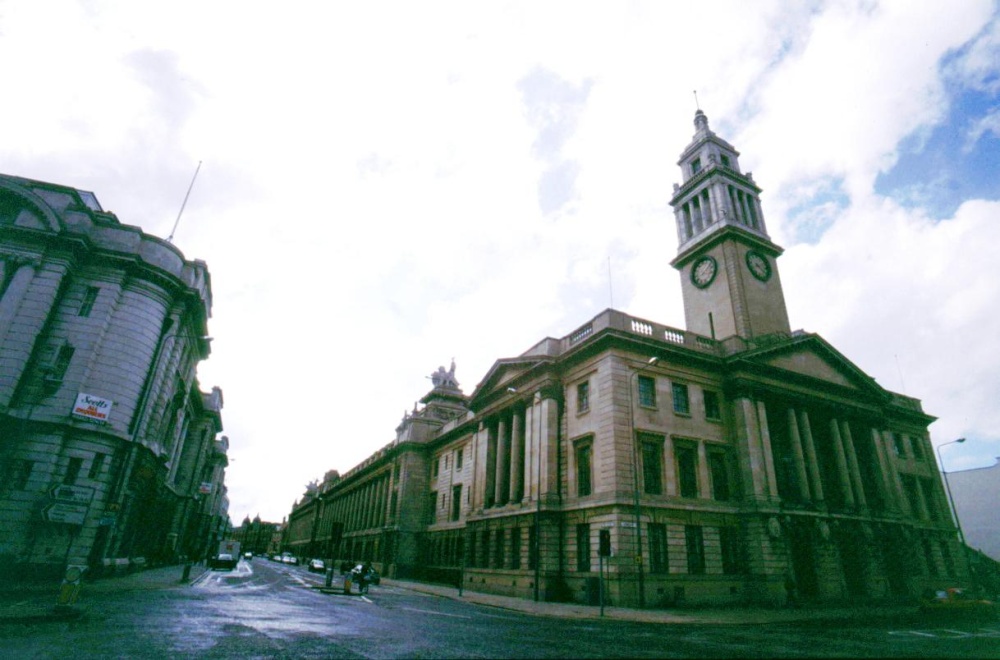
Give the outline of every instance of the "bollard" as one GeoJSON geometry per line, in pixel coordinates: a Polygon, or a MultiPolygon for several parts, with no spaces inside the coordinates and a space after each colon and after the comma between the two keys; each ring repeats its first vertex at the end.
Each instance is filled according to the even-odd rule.
{"type": "Polygon", "coordinates": [[[192,567],[192,563],[190,561],[186,561],[184,564],[181,581],[185,582],[189,581],[192,567]]]}
{"type": "Polygon", "coordinates": [[[344,582],[344,594],[350,594],[352,586],[351,574],[349,573],[345,575],[344,582]]]}
{"type": "Polygon", "coordinates": [[[333,570],[332,566],[327,568],[326,573],[325,584],[326,588],[330,588],[332,586],[333,576],[333,570]]]}
{"type": "Polygon", "coordinates": [[[80,586],[80,580],[82,576],[82,569],[77,566],[69,566],[62,582],[57,602],[57,607],[68,607],[74,604],[79,594],[80,586]]]}

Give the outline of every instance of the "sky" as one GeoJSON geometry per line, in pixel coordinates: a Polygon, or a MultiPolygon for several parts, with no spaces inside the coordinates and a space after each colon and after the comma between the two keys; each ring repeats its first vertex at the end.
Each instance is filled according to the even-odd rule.
{"type": "Polygon", "coordinates": [[[545,336],[563,337],[608,307],[683,329],[680,275],[668,265],[678,246],[670,199],[680,154],[694,134],[695,94],[714,131],[741,151],[741,165],[763,189],[762,204],[770,236],[786,250],[778,263],[792,326],[819,334],[885,388],[923,400],[934,445],[967,438],[940,451],[948,471],[993,465],[1000,453],[1000,286],[995,257],[1000,231],[1000,10],[989,0],[602,2],[366,2],[181,0],[136,2],[0,0],[0,69],[5,91],[0,113],[0,172],[89,190],[124,223],[167,237],[189,258],[207,261],[213,283],[212,356],[198,367],[199,385],[223,389],[231,519],[282,520],[310,483],[331,469],[345,472],[391,441],[404,414],[431,388],[430,373],[454,360],[459,385],[469,395],[497,359],[518,356],[545,336]]]}

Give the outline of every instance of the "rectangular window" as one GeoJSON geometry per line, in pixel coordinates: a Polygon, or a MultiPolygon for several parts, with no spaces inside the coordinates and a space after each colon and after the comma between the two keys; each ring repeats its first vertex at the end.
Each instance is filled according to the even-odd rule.
{"type": "Polygon", "coordinates": [[[94,479],[99,476],[106,458],[106,455],[101,453],[96,453],[93,458],[89,469],[88,476],[89,479],[94,479]]]}
{"type": "Polygon", "coordinates": [[[944,565],[944,571],[945,577],[954,577],[956,573],[955,567],[950,548],[947,541],[940,541],[940,549],[942,558],[944,565]]]}
{"type": "Polygon", "coordinates": [[[587,412],[589,409],[589,381],[585,381],[577,385],[577,413],[587,412]]]}
{"type": "Polygon", "coordinates": [[[577,572],[589,572],[591,569],[591,558],[590,523],[579,523],[576,527],[577,565],[577,572]]]}
{"type": "Polygon", "coordinates": [[[33,471],[33,461],[21,459],[14,459],[3,465],[4,469],[0,471],[0,486],[9,483],[13,489],[22,490],[26,487],[33,471]]]}
{"type": "Polygon", "coordinates": [[[709,420],[721,420],[721,411],[719,397],[718,393],[713,391],[705,390],[703,392],[703,396],[705,412],[705,418],[709,420]]]}
{"type": "Polygon", "coordinates": [[[440,457],[434,459],[432,466],[432,478],[436,478],[439,476],[440,462],[440,457]]]}
{"type": "Polygon", "coordinates": [[[460,484],[452,487],[452,502],[451,521],[457,521],[460,519],[461,507],[462,485],[460,484]]]}
{"type": "Polygon", "coordinates": [[[711,480],[713,499],[720,501],[728,501],[730,498],[730,493],[728,467],[725,453],[721,451],[714,451],[709,453],[708,457],[711,480]]]}
{"type": "Polygon", "coordinates": [[[497,529],[494,541],[495,545],[494,558],[494,567],[500,569],[504,568],[504,546],[505,534],[503,529],[497,529]]]}
{"type": "Polygon", "coordinates": [[[656,408],[656,390],[655,388],[656,382],[654,377],[640,375],[638,378],[638,391],[639,405],[645,407],[652,408],[656,408]]]}
{"type": "Polygon", "coordinates": [[[697,462],[697,452],[695,448],[690,446],[678,445],[674,450],[677,467],[678,482],[680,487],[680,495],[683,497],[693,498],[698,497],[697,462]]]}
{"type": "Polygon", "coordinates": [[[734,527],[722,527],[719,529],[720,537],[721,553],[723,573],[728,575],[732,575],[741,573],[742,565],[738,533],[738,529],[734,527]]]}
{"type": "Polygon", "coordinates": [[[67,485],[71,485],[75,484],[82,466],[83,459],[78,457],[70,457],[68,463],[67,470],[64,476],[63,483],[67,485]]]}
{"type": "Polygon", "coordinates": [[[437,509],[438,495],[437,491],[433,491],[428,494],[429,516],[429,522],[432,523],[436,522],[437,518],[437,509]]]}
{"type": "Polygon", "coordinates": [[[511,569],[520,569],[521,565],[521,544],[522,530],[520,527],[516,527],[511,530],[511,569]]]}
{"type": "Polygon", "coordinates": [[[901,458],[905,458],[906,453],[903,438],[900,434],[896,433],[892,433],[893,447],[896,457],[901,458]]]}
{"type": "Polygon", "coordinates": [[[663,450],[663,440],[654,436],[643,436],[641,440],[641,450],[644,493],[657,495],[662,494],[663,450]]]}
{"type": "Polygon", "coordinates": [[[528,569],[536,569],[538,552],[537,541],[537,530],[534,525],[528,528],[529,532],[528,537],[528,542],[529,546],[528,551],[528,569]]]}
{"type": "Polygon", "coordinates": [[[650,562],[650,571],[653,573],[664,573],[668,572],[668,560],[667,529],[665,524],[659,523],[650,523],[648,526],[648,531],[650,562]]]}
{"type": "Polygon", "coordinates": [[[99,287],[87,287],[84,297],[78,312],[78,316],[83,317],[89,317],[99,293],[99,287]]]}
{"type": "Polygon", "coordinates": [[[389,516],[394,519],[396,515],[397,511],[398,501],[398,491],[393,490],[391,494],[390,503],[390,511],[389,516]]]}
{"type": "Polygon", "coordinates": [[[75,350],[73,346],[64,343],[60,346],[52,363],[48,368],[45,374],[46,380],[53,381],[62,381],[74,354],[75,350]]]}
{"type": "Polygon", "coordinates": [[[730,161],[729,157],[725,155],[721,155],[720,158],[721,158],[721,162],[724,167],[730,167],[730,161]]]}
{"type": "Polygon", "coordinates": [[[592,445],[590,441],[588,441],[578,444],[575,451],[576,462],[577,490],[577,496],[582,497],[591,495],[591,478],[592,472],[591,459],[592,445]]]}
{"type": "Polygon", "coordinates": [[[481,550],[480,567],[485,568],[490,568],[490,530],[483,530],[481,536],[481,550]]]}
{"type": "Polygon", "coordinates": [[[701,171],[701,162],[698,157],[691,162],[691,166],[692,174],[696,174],[701,171]]]}
{"type": "Polygon", "coordinates": [[[688,391],[688,387],[686,384],[672,383],[673,405],[673,409],[675,413],[687,415],[690,414],[690,407],[688,391]]]}
{"type": "Polygon", "coordinates": [[[687,554],[688,573],[700,575],[705,573],[705,559],[704,550],[703,531],[701,526],[691,525],[685,525],[685,539],[687,554]]]}
{"type": "Polygon", "coordinates": [[[914,436],[910,436],[910,445],[912,454],[917,461],[923,461],[925,457],[921,438],[914,436]]]}
{"type": "Polygon", "coordinates": [[[463,449],[458,449],[456,453],[455,466],[455,470],[461,470],[463,467],[463,449]]]}

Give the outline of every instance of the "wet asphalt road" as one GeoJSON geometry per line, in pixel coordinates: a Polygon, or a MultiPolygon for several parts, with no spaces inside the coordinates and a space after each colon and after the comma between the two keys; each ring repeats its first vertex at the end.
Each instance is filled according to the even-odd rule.
{"type": "Polygon", "coordinates": [[[112,591],[91,595],[85,615],[76,621],[0,627],[0,656],[5,658],[459,658],[806,657],[1000,657],[1000,624],[958,624],[933,628],[906,621],[849,629],[811,625],[727,626],[667,625],[541,618],[423,594],[390,585],[373,586],[367,596],[321,593],[324,576],[310,574],[303,569],[256,559],[230,572],[214,572],[190,586],[112,591]]]}

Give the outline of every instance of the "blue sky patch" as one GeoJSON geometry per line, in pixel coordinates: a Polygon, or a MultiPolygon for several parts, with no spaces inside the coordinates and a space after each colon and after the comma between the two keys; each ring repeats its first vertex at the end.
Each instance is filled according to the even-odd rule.
{"type": "Polygon", "coordinates": [[[875,182],[875,193],[890,197],[906,208],[923,208],[930,218],[941,219],[951,218],[963,201],[970,199],[1000,200],[1000,137],[995,130],[978,130],[984,120],[1000,113],[1000,97],[984,90],[956,90],[947,119],[943,124],[913,133],[901,142],[898,161],[892,169],[879,175],[875,182]]]}
{"type": "Polygon", "coordinates": [[[797,242],[813,244],[817,243],[836,218],[850,204],[850,199],[843,189],[843,178],[825,180],[819,183],[817,190],[805,199],[788,210],[787,217],[792,228],[791,232],[797,242]]]}

